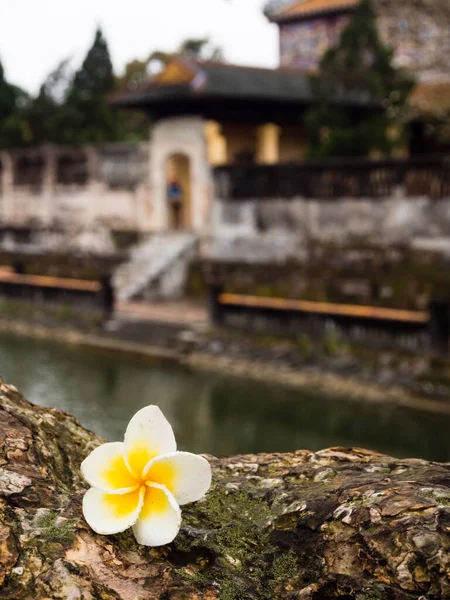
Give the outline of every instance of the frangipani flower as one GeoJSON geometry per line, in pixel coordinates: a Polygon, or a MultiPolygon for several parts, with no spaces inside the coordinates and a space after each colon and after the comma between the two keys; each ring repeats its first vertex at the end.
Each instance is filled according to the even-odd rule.
{"type": "Polygon", "coordinates": [[[107,535],[122,532],[132,526],[137,543],[150,546],[160,546],[172,542],[179,530],[181,523],[181,505],[196,501],[203,497],[211,485],[211,469],[207,460],[200,456],[185,452],[177,452],[174,434],[171,426],[157,406],[149,406],[139,411],[131,420],[126,430],[124,442],[107,443],[95,449],[82,463],[81,471],[85,479],[92,487],[86,493],[83,500],[83,513],[87,522],[96,533],[107,535]]]}

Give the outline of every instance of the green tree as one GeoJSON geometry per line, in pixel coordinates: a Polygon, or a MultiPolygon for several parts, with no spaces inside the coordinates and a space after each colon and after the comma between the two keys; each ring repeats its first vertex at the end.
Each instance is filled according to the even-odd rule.
{"type": "Polygon", "coordinates": [[[75,75],[60,113],[56,125],[63,132],[63,143],[89,143],[113,141],[119,138],[118,114],[110,107],[107,100],[108,96],[115,88],[115,78],[107,44],[101,30],[97,30],[93,44],[80,68],[75,75]]]}
{"type": "MultiPolygon", "coordinates": [[[[132,110],[124,110],[117,113],[120,124],[120,139],[127,141],[139,141],[148,140],[149,134],[149,122],[148,118],[142,111],[132,110]]],[[[120,76],[116,77],[116,89],[123,93],[135,91],[141,85],[150,78],[149,65],[150,59],[144,60],[134,59],[126,65],[124,73],[120,76]]]]}
{"type": "Polygon", "coordinates": [[[60,119],[67,93],[72,81],[72,76],[69,59],[64,59],[57,67],[47,78],[41,87],[37,96],[32,99],[27,114],[27,119],[31,134],[30,144],[37,145],[45,143],[59,143],[64,141],[64,133],[60,127],[60,119]]]}
{"type": "Polygon", "coordinates": [[[197,59],[204,60],[224,61],[224,56],[222,48],[212,43],[209,38],[188,38],[181,44],[178,50],[178,54],[183,54],[197,59]]]}
{"type": "Polygon", "coordinates": [[[4,70],[0,61],[0,147],[4,148],[19,147],[27,144],[30,138],[30,131],[28,123],[26,119],[26,114],[30,99],[28,95],[18,87],[11,84],[6,80],[4,70]]]}
{"type": "Polygon", "coordinates": [[[181,43],[175,51],[169,52],[157,50],[152,53],[144,64],[147,73],[151,73],[164,67],[170,60],[179,55],[206,61],[211,60],[225,62],[225,57],[221,47],[211,42],[210,38],[187,38],[181,43]]]}
{"type": "Polygon", "coordinates": [[[343,30],[339,43],[326,52],[321,62],[319,75],[312,77],[312,88],[317,100],[316,106],[306,115],[306,124],[311,137],[310,156],[367,156],[373,149],[388,155],[404,141],[402,126],[407,116],[407,99],[414,85],[413,79],[393,64],[393,52],[381,42],[377,29],[376,16],[370,0],[362,0],[347,27],[343,30]],[[363,104],[359,110],[348,109],[349,98],[363,104]],[[347,103],[338,103],[344,97],[347,103]]]}

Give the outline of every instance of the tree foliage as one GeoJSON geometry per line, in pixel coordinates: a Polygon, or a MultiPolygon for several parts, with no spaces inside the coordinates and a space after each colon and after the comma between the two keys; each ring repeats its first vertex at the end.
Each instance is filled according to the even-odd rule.
{"type": "Polygon", "coordinates": [[[146,59],[129,61],[122,76],[115,76],[106,40],[100,29],[96,32],[94,41],[79,69],[73,74],[69,59],[62,60],[54,71],[47,77],[34,98],[6,80],[3,68],[0,61],[0,148],[18,147],[48,143],[69,144],[99,143],[119,140],[128,141],[144,140],[148,138],[148,119],[143,113],[135,111],[118,111],[111,108],[107,98],[114,91],[134,91],[177,54],[207,60],[223,60],[222,51],[207,38],[184,40],[175,52],[154,51],[146,59]]]}
{"type": "Polygon", "coordinates": [[[389,156],[395,147],[402,143],[401,125],[407,113],[407,101],[414,84],[412,78],[393,64],[393,51],[382,43],[378,33],[375,13],[370,0],[362,0],[347,27],[343,30],[339,43],[326,52],[320,64],[320,73],[312,78],[312,88],[317,100],[316,106],[307,115],[306,121],[311,138],[310,155],[315,156],[367,156],[373,149],[389,156]],[[358,112],[336,102],[341,97],[352,98],[364,106],[358,112]]]}
{"type": "Polygon", "coordinates": [[[224,61],[224,54],[222,48],[212,43],[209,38],[188,38],[179,47],[178,53],[187,55],[197,59],[204,60],[224,61]]]}
{"type": "Polygon", "coordinates": [[[0,146],[5,148],[48,143],[60,143],[77,144],[118,140],[120,136],[119,117],[108,104],[107,97],[117,87],[107,44],[101,31],[97,30],[93,44],[78,71],[72,76],[69,60],[63,60],[48,77],[41,87],[36,97],[31,98],[24,92],[6,81],[3,70],[0,64],[0,146]]]}
{"type": "Polygon", "coordinates": [[[223,51],[220,46],[215,45],[209,38],[187,38],[180,44],[176,50],[172,52],[160,50],[155,50],[144,60],[134,60],[128,63],[125,68],[124,74],[116,79],[119,90],[126,91],[132,91],[154,74],[162,69],[171,60],[176,56],[183,56],[200,60],[211,60],[223,62],[225,60],[223,51]]]}
{"type": "Polygon", "coordinates": [[[38,94],[31,102],[27,114],[27,119],[31,136],[30,143],[35,145],[43,143],[60,143],[64,141],[64,133],[60,127],[60,111],[63,104],[72,79],[72,74],[70,68],[70,60],[65,58],[47,78],[41,87],[38,94]]]}
{"type": "Polygon", "coordinates": [[[117,115],[109,105],[107,101],[108,95],[115,90],[115,82],[112,63],[106,41],[100,29],[96,33],[94,42],[80,68],[76,73],[68,90],[67,97],[60,111],[58,122],[58,126],[63,133],[63,141],[69,143],[106,142],[118,139],[118,126],[117,115]]]}
{"type": "Polygon", "coordinates": [[[27,109],[30,101],[29,97],[24,91],[8,82],[5,75],[1,61],[0,63],[0,148],[19,147],[26,144],[30,137],[30,132],[26,116],[27,109]]]}

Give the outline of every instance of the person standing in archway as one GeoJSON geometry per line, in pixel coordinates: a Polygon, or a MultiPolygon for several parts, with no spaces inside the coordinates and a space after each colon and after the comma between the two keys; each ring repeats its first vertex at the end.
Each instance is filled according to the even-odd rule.
{"type": "Polygon", "coordinates": [[[169,182],[167,192],[169,206],[171,207],[172,219],[174,229],[180,229],[182,225],[182,216],[183,194],[181,186],[178,181],[173,177],[169,182]]]}

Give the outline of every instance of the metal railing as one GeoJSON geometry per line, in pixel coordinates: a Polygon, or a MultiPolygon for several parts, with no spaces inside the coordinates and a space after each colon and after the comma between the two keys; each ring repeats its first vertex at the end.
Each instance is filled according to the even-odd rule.
{"type": "Polygon", "coordinates": [[[450,156],[428,156],[403,159],[370,160],[366,159],[329,159],[270,165],[251,164],[247,165],[227,165],[216,168],[214,172],[216,197],[225,200],[262,199],[284,199],[298,197],[323,199],[340,198],[381,198],[391,196],[400,188],[407,197],[424,196],[439,198],[450,196],[450,156]]]}

